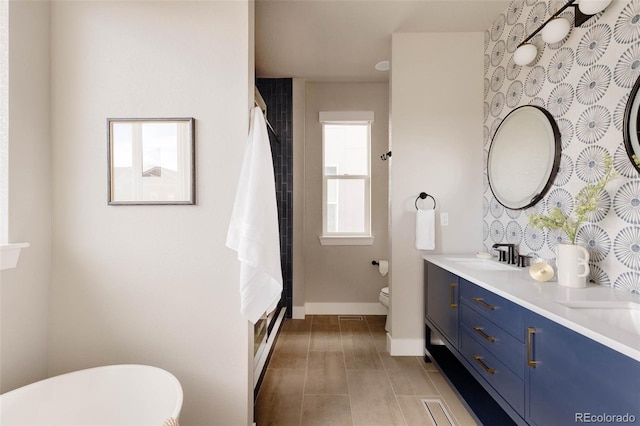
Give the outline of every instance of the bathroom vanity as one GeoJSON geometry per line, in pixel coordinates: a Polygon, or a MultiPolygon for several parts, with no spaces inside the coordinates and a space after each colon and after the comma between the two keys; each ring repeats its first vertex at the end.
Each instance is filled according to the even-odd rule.
{"type": "MultiPolygon", "coordinates": [[[[506,413],[515,424],[546,426],[582,423],[603,424],[640,422],[640,297],[620,290],[593,285],[580,289],[562,287],[553,282],[536,282],[528,275],[528,268],[519,268],[497,262],[468,256],[426,255],[424,261],[426,355],[439,365],[451,365],[449,358],[455,358],[480,385],[484,394],[489,396],[503,409],[502,413],[485,413],[483,421],[489,424],[505,424],[504,419],[493,418],[506,413]]],[[[473,400],[478,392],[473,392],[466,402],[475,410],[473,400]]]]}

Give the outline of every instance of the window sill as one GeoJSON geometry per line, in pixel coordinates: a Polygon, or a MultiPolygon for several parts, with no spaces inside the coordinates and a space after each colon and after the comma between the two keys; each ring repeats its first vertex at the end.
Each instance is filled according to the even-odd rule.
{"type": "Polygon", "coordinates": [[[5,243],[0,245],[0,270],[11,269],[16,268],[18,261],[20,255],[21,249],[29,247],[31,245],[28,243],[5,243]]]}
{"type": "Polygon", "coordinates": [[[326,246],[335,246],[339,245],[344,246],[358,246],[373,245],[375,238],[374,236],[320,236],[319,239],[321,245],[326,246]]]}

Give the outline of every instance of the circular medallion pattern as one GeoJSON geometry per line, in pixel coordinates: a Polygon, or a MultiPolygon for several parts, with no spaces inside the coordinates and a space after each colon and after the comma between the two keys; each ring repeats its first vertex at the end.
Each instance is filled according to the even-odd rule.
{"type": "Polygon", "coordinates": [[[524,240],[527,247],[533,251],[538,251],[543,247],[544,241],[544,236],[543,231],[533,227],[530,225],[526,225],[524,235],[524,240]]]}
{"type": "Polygon", "coordinates": [[[484,71],[485,75],[486,75],[489,69],[491,58],[490,60],[490,55],[486,54],[484,54],[484,71]]]}
{"type": "Polygon", "coordinates": [[[559,83],[552,91],[548,100],[548,108],[554,117],[559,117],[564,115],[570,108],[574,98],[574,89],[570,84],[564,83],[559,83]]]}
{"type": "Polygon", "coordinates": [[[525,84],[525,92],[528,96],[533,97],[537,95],[540,91],[545,81],[545,71],[543,67],[539,66],[535,66],[529,73],[526,79],[525,84]]]}
{"type": "Polygon", "coordinates": [[[566,216],[570,216],[573,210],[574,204],[573,198],[570,193],[566,190],[562,188],[554,188],[549,194],[546,201],[547,207],[549,214],[553,209],[558,208],[566,216]]]}
{"type": "Polygon", "coordinates": [[[491,60],[491,65],[494,66],[498,66],[504,57],[505,53],[505,43],[503,40],[499,40],[494,46],[492,51],[491,60]]]}
{"type": "Polygon", "coordinates": [[[636,179],[640,177],[640,175],[629,159],[628,155],[623,143],[621,143],[616,151],[614,155],[614,163],[613,163],[615,170],[623,176],[629,178],[636,179]]]}
{"type": "Polygon", "coordinates": [[[640,180],[635,179],[628,182],[620,187],[615,196],[613,202],[614,210],[618,216],[626,222],[635,225],[640,225],[640,180]]]}
{"type": "Polygon", "coordinates": [[[578,155],[575,164],[576,175],[583,181],[589,183],[595,183],[605,175],[605,164],[604,166],[605,156],[609,153],[602,146],[594,145],[586,148],[578,155]]]}
{"type": "Polygon", "coordinates": [[[565,154],[561,154],[561,159],[556,178],[553,185],[560,186],[566,185],[569,181],[573,173],[573,162],[569,156],[565,154]]]}
{"type": "Polygon", "coordinates": [[[483,240],[486,240],[489,236],[489,226],[487,222],[485,221],[483,221],[483,240]]]}
{"type": "Polygon", "coordinates": [[[501,14],[495,19],[490,31],[491,31],[491,40],[494,41],[498,41],[500,38],[504,30],[506,23],[506,18],[504,14],[501,14]]]}
{"type": "Polygon", "coordinates": [[[522,241],[523,237],[523,232],[521,226],[515,221],[509,221],[505,229],[505,233],[506,237],[508,243],[519,245],[522,241]]]}
{"type": "Polygon", "coordinates": [[[590,264],[590,273],[588,279],[589,282],[600,285],[605,286],[611,286],[610,280],[607,274],[598,266],[594,264],[590,264]]]}
{"type": "Polygon", "coordinates": [[[629,97],[630,93],[625,93],[625,94],[618,103],[614,111],[613,116],[613,122],[615,127],[618,131],[622,131],[622,129],[624,118],[624,114],[629,97]]]}
{"type": "Polygon", "coordinates": [[[564,118],[556,119],[561,136],[561,147],[563,151],[567,149],[573,138],[574,133],[573,124],[568,120],[564,118]]]}
{"type": "Polygon", "coordinates": [[[603,229],[596,225],[589,223],[585,223],[580,228],[576,236],[576,243],[584,246],[588,250],[591,263],[592,262],[599,262],[603,261],[611,250],[611,241],[608,234],[603,229]]]}
{"type": "Polygon", "coordinates": [[[624,272],[617,278],[613,286],[613,287],[623,289],[631,292],[636,294],[640,294],[640,275],[636,272],[624,272]]]}
{"type": "Polygon", "coordinates": [[[576,137],[582,142],[586,144],[592,144],[600,140],[604,135],[608,129],[611,121],[611,117],[608,109],[601,105],[592,105],[581,114],[576,123],[576,137]]]}
{"type": "Polygon", "coordinates": [[[514,53],[518,46],[524,39],[524,26],[521,22],[513,26],[508,36],[506,47],[507,52],[514,53]]]}
{"type": "Polygon", "coordinates": [[[506,103],[509,108],[515,108],[519,103],[523,93],[523,85],[521,81],[517,80],[512,82],[509,86],[507,90],[506,99],[506,103]]]}
{"type": "Polygon", "coordinates": [[[483,197],[483,217],[485,217],[488,215],[489,211],[489,202],[487,198],[488,197],[483,197]]]}
{"type": "Polygon", "coordinates": [[[633,44],[628,50],[623,53],[614,70],[614,80],[617,85],[623,88],[631,88],[640,74],[640,43],[636,44],[633,44]]]}
{"type": "Polygon", "coordinates": [[[535,97],[529,101],[529,105],[540,106],[538,107],[546,108],[546,105],[545,100],[539,97],[535,97]]]}
{"type": "Polygon", "coordinates": [[[566,232],[562,230],[550,230],[547,234],[547,246],[551,252],[556,253],[556,248],[558,244],[566,244],[570,243],[568,236],[566,232]]]}
{"type": "Polygon", "coordinates": [[[514,25],[518,20],[522,12],[524,5],[524,0],[513,0],[507,10],[507,23],[510,25],[514,25]]]}
{"type": "Polygon", "coordinates": [[[564,80],[570,72],[574,62],[574,54],[573,50],[567,47],[563,47],[557,51],[551,59],[547,69],[548,80],[553,83],[558,83],[564,80]]]}
{"type": "Polygon", "coordinates": [[[492,197],[490,200],[490,209],[491,213],[494,218],[499,218],[504,212],[504,206],[501,205],[495,198],[496,197],[492,197]]]}
{"type": "Polygon", "coordinates": [[[500,221],[498,220],[494,220],[491,225],[490,228],[490,232],[491,238],[494,243],[501,243],[504,237],[504,227],[500,221]]]}
{"type": "Polygon", "coordinates": [[[622,11],[614,27],[614,39],[619,43],[631,43],[640,39],[640,3],[631,1],[622,11]]]}
{"type": "Polygon", "coordinates": [[[594,211],[587,213],[587,221],[593,223],[602,221],[606,217],[609,212],[611,208],[611,197],[606,190],[600,190],[598,197],[596,208],[594,211]]]}
{"type": "Polygon", "coordinates": [[[545,2],[538,2],[530,11],[526,21],[525,28],[525,34],[532,34],[545,20],[546,15],[547,11],[547,6],[545,2]]]}
{"type": "Polygon", "coordinates": [[[616,235],[614,243],[614,252],[617,259],[622,263],[629,268],[637,271],[640,270],[640,227],[628,227],[623,229],[616,235]]]}
{"type": "Polygon", "coordinates": [[[508,62],[506,68],[506,75],[508,80],[515,80],[518,76],[522,68],[521,66],[516,64],[513,59],[512,55],[508,62]]]}
{"type": "Polygon", "coordinates": [[[494,70],[491,80],[491,90],[495,92],[498,92],[501,88],[504,82],[506,73],[504,67],[500,66],[494,70]]]}
{"type": "Polygon", "coordinates": [[[583,66],[590,66],[594,64],[604,55],[611,38],[611,30],[609,26],[605,24],[598,24],[590,28],[580,41],[576,51],[576,59],[577,63],[583,66]]]}
{"type": "Polygon", "coordinates": [[[611,71],[606,65],[594,65],[587,70],[581,77],[577,85],[576,93],[576,97],[579,102],[585,105],[592,105],[599,101],[605,94],[609,86],[611,79],[611,71]]]}
{"type": "Polygon", "coordinates": [[[505,105],[505,97],[503,93],[501,92],[497,92],[494,96],[492,100],[490,105],[491,111],[490,111],[492,116],[496,117],[500,116],[501,113],[505,105]]]}
{"type": "Polygon", "coordinates": [[[506,208],[505,207],[505,211],[508,217],[512,219],[516,219],[521,216],[522,210],[513,210],[506,208]]]}

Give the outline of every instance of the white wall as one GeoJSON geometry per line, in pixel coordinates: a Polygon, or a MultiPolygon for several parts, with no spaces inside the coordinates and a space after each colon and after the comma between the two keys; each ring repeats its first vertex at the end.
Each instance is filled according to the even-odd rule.
{"type": "MultiPolygon", "coordinates": [[[[423,253],[415,248],[415,200],[421,191],[432,195],[437,200],[436,231],[436,250],[432,253],[472,253],[482,248],[482,223],[478,218],[482,211],[483,131],[483,33],[440,33],[418,34],[403,33],[392,36],[391,115],[391,201],[390,212],[391,258],[390,275],[392,320],[391,343],[391,355],[421,355],[424,349],[423,290],[423,265],[420,257],[423,253]],[[449,227],[440,227],[438,215],[443,212],[449,213],[449,227]]],[[[430,199],[418,203],[425,207],[430,206],[430,199]]]]}
{"type": "Polygon", "coordinates": [[[295,197],[304,196],[304,259],[305,305],[307,313],[383,313],[384,309],[378,301],[379,291],[387,282],[370,263],[374,259],[387,258],[388,238],[388,163],[381,160],[379,156],[388,150],[388,85],[384,83],[311,83],[306,84],[305,123],[304,182],[304,190],[295,189],[295,197]],[[375,116],[371,131],[371,190],[372,234],[376,237],[372,246],[321,246],[318,238],[322,233],[322,129],[319,119],[319,111],[374,111],[375,116]]]}
{"type": "Polygon", "coordinates": [[[49,131],[49,3],[45,1],[11,1],[9,5],[9,94],[9,138],[10,142],[9,195],[9,234],[12,242],[30,242],[31,248],[23,249],[17,268],[0,272],[0,394],[37,380],[47,377],[48,353],[48,332],[50,257],[50,231],[51,201],[49,131]]]}
{"type": "Polygon", "coordinates": [[[251,329],[239,311],[239,269],[235,254],[224,245],[248,128],[249,104],[253,97],[253,68],[252,5],[245,1],[214,2],[111,2],[61,1],[51,5],[53,204],[53,231],[51,345],[51,374],[99,365],[117,363],[143,363],[165,368],[177,376],[185,390],[182,425],[242,425],[251,423],[251,329]],[[197,206],[107,206],[106,117],[173,117],[195,117],[197,148],[197,206]]]}

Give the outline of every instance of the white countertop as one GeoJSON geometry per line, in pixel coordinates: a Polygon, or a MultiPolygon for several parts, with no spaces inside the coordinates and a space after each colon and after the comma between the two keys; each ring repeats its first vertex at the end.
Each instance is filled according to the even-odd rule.
{"type": "MultiPolygon", "coordinates": [[[[561,303],[614,302],[612,303],[628,302],[640,304],[640,296],[621,290],[588,283],[587,288],[579,289],[560,286],[556,281],[544,282],[535,281],[529,274],[529,268],[516,268],[514,265],[513,270],[481,270],[454,259],[475,258],[475,253],[466,255],[424,255],[422,258],[498,295],[632,358],[640,362],[640,311],[631,312],[626,309],[579,309],[567,307],[561,303]]],[[[485,262],[495,262],[504,265],[494,259],[485,262]]]]}

